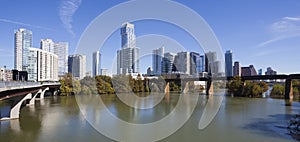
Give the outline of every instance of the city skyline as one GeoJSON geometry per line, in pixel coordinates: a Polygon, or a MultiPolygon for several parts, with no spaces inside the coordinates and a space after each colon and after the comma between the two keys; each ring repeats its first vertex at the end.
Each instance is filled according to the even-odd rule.
{"type": "MultiPolygon", "coordinates": [[[[178,2],[187,6],[194,10],[205,19],[215,33],[219,40],[224,52],[229,49],[234,52],[234,57],[233,61],[239,61],[243,67],[253,64],[256,68],[265,70],[270,66],[276,70],[278,74],[289,73],[297,73],[300,65],[296,62],[300,60],[296,53],[300,52],[298,47],[299,43],[299,27],[300,19],[298,14],[300,10],[300,4],[296,1],[282,2],[284,1],[278,1],[271,5],[269,3],[274,1],[262,1],[241,2],[232,1],[222,2],[188,2],[180,0],[178,2]],[[217,8],[219,12],[212,12],[217,8]],[[277,12],[280,8],[285,10],[277,12]]],[[[1,12],[7,14],[0,17],[0,30],[2,31],[0,35],[0,67],[6,65],[8,69],[13,69],[14,64],[13,35],[14,30],[21,28],[25,28],[34,32],[33,41],[33,47],[38,47],[40,39],[52,38],[55,41],[66,41],[70,42],[70,54],[75,54],[76,45],[82,33],[87,25],[97,16],[102,12],[113,6],[126,1],[111,1],[107,2],[85,1],[78,3],[74,8],[75,12],[68,15],[62,13],[70,7],[64,7],[65,1],[38,2],[37,0],[31,10],[23,10],[22,15],[18,12],[14,12],[8,9],[13,6],[21,10],[25,8],[29,4],[18,0],[3,2],[6,7],[1,7],[1,12]],[[40,18],[31,18],[34,17],[40,17],[40,15],[45,15],[40,18]],[[46,9],[46,11],[41,11],[38,9],[46,9]],[[47,17],[47,20],[42,19],[47,17]],[[50,20],[51,22],[44,22],[50,20]]],[[[145,21],[132,22],[137,25],[136,30],[137,37],[150,33],[160,34],[174,38],[191,52],[195,50],[189,48],[193,48],[195,44],[186,40],[187,38],[181,36],[177,37],[172,35],[181,35],[181,31],[175,31],[169,32],[162,30],[171,25],[164,23],[154,23],[155,26],[160,28],[150,28],[153,22],[145,21]]],[[[105,47],[100,50],[103,55],[103,59],[114,57],[114,54],[107,52],[106,48],[115,51],[120,47],[120,35],[112,36],[112,41],[119,41],[114,43],[107,43],[105,47]]],[[[111,69],[111,63],[103,63],[103,68],[111,69]]],[[[147,70],[141,67],[141,73],[147,70]]],[[[89,65],[87,71],[91,70],[89,65]]]]}

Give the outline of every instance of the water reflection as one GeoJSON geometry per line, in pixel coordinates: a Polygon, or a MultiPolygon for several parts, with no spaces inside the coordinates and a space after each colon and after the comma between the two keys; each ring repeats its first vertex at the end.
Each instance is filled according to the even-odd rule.
{"type": "MultiPolygon", "coordinates": [[[[116,95],[89,96],[81,96],[80,101],[81,105],[81,112],[74,97],[48,97],[43,100],[39,100],[33,105],[22,108],[19,119],[7,121],[0,121],[0,141],[23,141],[27,142],[44,141],[112,141],[98,132],[85,119],[86,116],[97,125],[102,125],[105,121],[105,125],[114,128],[120,129],[116,134],[124,133],[121,136],[131,136],[126,140],[133,139],[133,135],[139,134],[136,130],[131,127],[127,127],[120,125],[107,116],[103,115],[106,108],[117,118],[131,123],[142,124],[149,123],[164,119],[164,117],[171,114],[179,102],[180,94],[174,94],[170,93],[165,95],[162,101],[152,109],[134,109],[121,102],[116,95]],[[102,107],[99,104],[101,99],[106,106],[102,107]]],[[[247,141],[268,141],[272,142],[295,141],[290,135],[286,128],[287,123],[293,115],[300,113],[300,103],[296,102],[287,102],[291,104],[287,106],[284,100],[269,99],[241,98],[234,98],[226,97],[223,101],[220,110],[211,124],[205,130],[198,130],[198,124],[208,100],[205,96],[201,96],[197,99],[190,97],[182,99],[180,103],[188,105],[185,109],[179,110],[180,114],[178,117],[186,117],[193,111],[191,118],[174,134],[161,141],[247,141]],[[191,103],[197,103],[194,113],[191,103]]],[[[170,119],[171,124],[177,123],[175,119],[170,119]]],[[[158,130],[153,129],[147,133],[152,133],[158,130]]],[[[5,106],[2,101],[1,110],[5,106]]]]}

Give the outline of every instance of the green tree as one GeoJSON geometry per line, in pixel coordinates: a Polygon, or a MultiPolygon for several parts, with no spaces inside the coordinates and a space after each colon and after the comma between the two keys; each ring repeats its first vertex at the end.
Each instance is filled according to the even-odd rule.
{"type": "Polygon", "coordinates": [[[79,93],[81,89],[80,84],[78,80],[73,80],[73,78],[72,74],[68,73],[60,80],[61,85],[60,88],[60,95],[68,95],[77,94],[79,93]]]}
{"type": "Polygon", "coordinates": [[[283,97],[284,95],[284,91],[285,89],[283,88],[285,87],[279,84],[275,84],[273,87],[272,91],[271,92],[270,96],[276,97],[280,96],[278,97],[283,97]]]}

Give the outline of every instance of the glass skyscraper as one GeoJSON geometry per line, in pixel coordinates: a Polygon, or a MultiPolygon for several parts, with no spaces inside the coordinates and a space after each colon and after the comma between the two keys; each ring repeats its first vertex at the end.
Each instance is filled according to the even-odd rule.
{"type": "Polygon", "coordinates": [[[92,73],[94,77],[98,75],[101,75],[101,55],[99,51],[97,51],[93,53],[93,67],[92,65],[93,70],[92,73]]]}
{"type": "Polygon", "coordinates": [[[164,47],[162,47],[160,48],[154,49],[152,55],[152,62],[153,74],[156,75],[160,75],[162,72],[162,64],[164,53],[164,47]]]}
{"type": "Polygon", "coordinates": [[[23,71],[27,71],[28,63],[27,65],[28,49],[32,47],[32,31],[24,29],[20,29],[17,31],[15,31],[15,54],[14,67],[16,70],[23,71]]]}
{"type": "Polygon", "coordinates": [[[232,56],[232,52],[233,51],[230,50],[226,51],[225,56],[225,75],[228,76],[233,76],[233,65],[232,56]]]}

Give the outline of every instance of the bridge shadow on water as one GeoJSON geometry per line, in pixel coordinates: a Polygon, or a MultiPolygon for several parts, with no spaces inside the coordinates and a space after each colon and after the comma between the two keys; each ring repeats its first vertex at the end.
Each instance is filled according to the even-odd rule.
{"type": "Polygon", "coordinates": [[[268,115],[268,117],[266,118],[254,118],[252,122],[245,125],[241,128],[249,130],[254,133],[270,137],[285,139],[292,140],[300,140],[298,136],[298,139],[297,136],[293,135],[288,128],[289,122],[295,115],[293,114],[277,114],[273,115],[268,115]]]}

